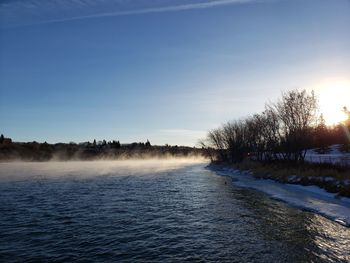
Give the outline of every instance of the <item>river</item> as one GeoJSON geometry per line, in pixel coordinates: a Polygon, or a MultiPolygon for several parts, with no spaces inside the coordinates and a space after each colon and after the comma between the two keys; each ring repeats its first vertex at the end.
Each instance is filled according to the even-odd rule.
{"type": "Polygon", "coordinates": [[[0,163],[0,262],[42,262],[64,262],[71,261],[92,262],[185,262],[346,262],[350,262],[350,229],[320,215],[293,207],[283,202],[272,199],[264,193],[251,189],[237,186],[229,177],[221,176],[215,172],[205,168],[206,164],[201,162],[171,161],[134,162],[114,162],[30,163],[0,163]]]}

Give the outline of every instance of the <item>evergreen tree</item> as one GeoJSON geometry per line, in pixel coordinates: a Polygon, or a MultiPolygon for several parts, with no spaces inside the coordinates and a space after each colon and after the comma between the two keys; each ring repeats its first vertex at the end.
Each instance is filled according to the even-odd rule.
{"type": "Polygon", "coordinates": [[[347,120],[345,120],[345,124],[348,128],[349,130],[350,128],[350,111],[346,108],[348,107],[343,107],[343,111],[347,116],[347,120]]]}
{"type": "Polygon", "coordinates": [[[319,123],[316,128],[315,131],[315,143],[317,148],[319,148],[319,152],[322,153],[328,152],[330,143],[329,138],[329,131],[325,123],[325,120],[322,113],[319,120],[319,123]]]}

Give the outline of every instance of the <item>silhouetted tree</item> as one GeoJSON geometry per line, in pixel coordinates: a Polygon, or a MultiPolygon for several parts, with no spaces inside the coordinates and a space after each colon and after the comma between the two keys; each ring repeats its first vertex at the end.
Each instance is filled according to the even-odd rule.
{"type": "Polygon", "coordinates": [[[345,145],[344,143],[343,150],[350,152],[350,111],[346,108],[348,107],[344,107],[343,109],[344,113],[348,116],[347,120],[345,120],[344,125],[345,140],[345,145]]]}
{"type": "Polygon", "coordinates": [[[111,147],[117,149],[121,147],[121,145],[119,141],[117,141],[113,140],[111,144],[113,146],[111,147]]]}
{"type": "Polygon", "coordinates": [[[324,153],[328,151],[329,150],[330,140],[330,134],[329,130],[326,125],[325,122],[323,115],[322,113],[319,120],[319,123],[315,129],[314,134],[314,139],[315,147],[317,147],[319,153],[324,153]]]}
{"type": "Polygon", "coordinates": [[[312,132],[312,127],[314,127],[317,122],[317,112],[318,106],[316,97],[313,91],[309,95],[305,89],[301,91],[293,90],[286,93],[283,93],[280,101],[275,104],[275,108],[281,122],[281,131],[283,135],[283,142],[282,140],[283,151],[288,155],[284,155],[290,160],[297,161],[304,161],[305,156],[307,149],[311,146],[312,132]]]}
{"type": "Polygon", "coordinates": [[[207,141],[206,139],[209,148],[212,148],[217,150],[218,152],[218,157],[219,161],[227,161],[227,157],[226,150],[224,143],[223,133],[222,132],[222,128],[216,128],[218,129],[214,129],[208,132],[207,139],[207,141]]]}
{"type": "Polygon", "coordinates": [[[346,124],[344,125],[348,127],[349,130],[350,128],[350,112],[347,108],[346,106],[343,107],[343,111],[347,116],[347,118],[344,123],[346,124]]]}
{"type": "Polygon", "coordinates": [[[217,159],[221,161],[237,162],[242,160],[251,153],[259,160],[268,160],[279,159],[281,154],[285,160],[298,162],[304,160],[306,152],[312,145],[312,139],[313,131],[317,122],[317,101],[313,92],[310,94],[305,91],[294,90],[282,94],[282,98],[275,104],[266,105],[265,111],[260,114],[256,114],[244,120],[228,122],[217,129],[209,131],[205,142],[202,141],[202,147],[217,149],[217,159]]]}

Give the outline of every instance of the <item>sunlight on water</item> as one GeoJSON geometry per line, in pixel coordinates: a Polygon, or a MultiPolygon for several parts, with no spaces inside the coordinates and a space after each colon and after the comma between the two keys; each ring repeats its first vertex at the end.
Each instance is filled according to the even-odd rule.
{"type": "Polygon", "coordinates": [[[0,164],[2,180],[0,182],[0,258],[2,262],[16,261],[53,262],[91,261],[95,262],[116,261],[130,262],[141,261],[157,262],[176,261],[269,262],[346,262],[350,260],[350,229],[316,214],[291,207],[284,203],[272,199],[263,193],[237,186],[227,178],[206,169],[204,160],[153,160],[149,161],[129,161],[26,163],[0,164]]]}
{"type": "Polygon", "coordinates": [[[311,223],[307,227],[308,231],[314,235],[312,240],[317,248],[318,248],[316,252],[319,257],[325,260],[336,262],[342,260],[345,262],[350,259],[350,229],[344,227],[344,231],[339,231],[339,226],[333,222],[321,216],[317,215],[318,216],[313,217],[311,223]]]}

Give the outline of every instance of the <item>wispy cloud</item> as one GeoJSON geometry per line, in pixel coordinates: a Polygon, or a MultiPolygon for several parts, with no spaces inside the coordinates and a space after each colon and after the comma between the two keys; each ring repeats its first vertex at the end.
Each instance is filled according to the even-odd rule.
{"type": "Polygon", "coordinates": [[[258,0],[226,0],[172,1],[163,1],[160,6],[158,1],[144,1],[110,0],[103,0],[98,2],[89,0],[45,1],[37,0],[31,1],[8,1],[0,4],[0,13],[3,17],[1,25],[6,26],[16,25],[23,25],[44,24],[70,21],[107,17],[135,15],[141,14],[182,11],[196,9],[204,9],[219,6],[237,4],[241,4],[260,1],[258,0]],[[28,17],[35,21],[21,21],[16,23],[15,19],[21,12],[23,18],[28,17]],[[108,12],[105,10],[113,10],[108,12]]]}

